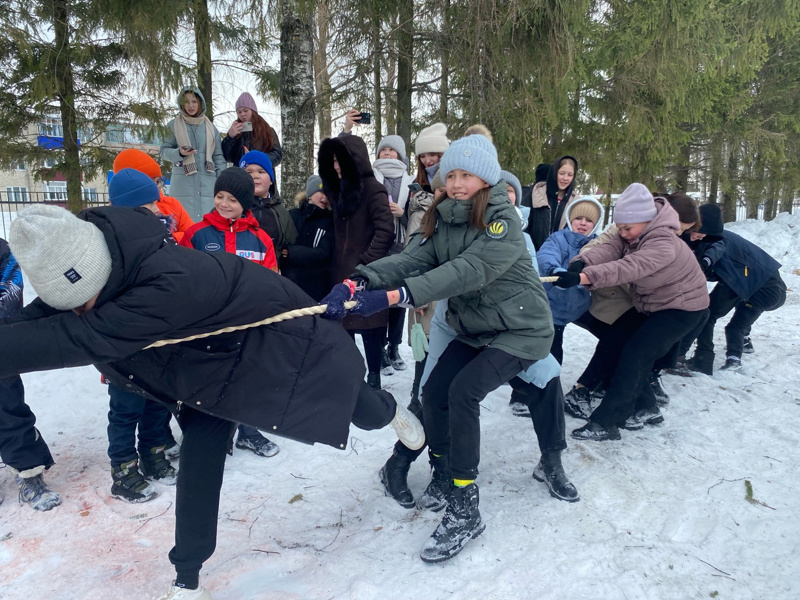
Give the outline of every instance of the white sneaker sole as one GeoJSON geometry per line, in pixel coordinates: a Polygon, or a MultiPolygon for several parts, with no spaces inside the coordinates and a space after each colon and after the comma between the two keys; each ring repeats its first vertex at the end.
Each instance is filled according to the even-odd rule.
{"type": "Polygon", "coordinates": [[[419,419],[415,416],[404,406],[396,401],[397,407],[396,415],[390,424],[394,429],[400,441],[407,447],[412,450],[417,450],[423,447],[426,441],[424,429],[419,419]]]}

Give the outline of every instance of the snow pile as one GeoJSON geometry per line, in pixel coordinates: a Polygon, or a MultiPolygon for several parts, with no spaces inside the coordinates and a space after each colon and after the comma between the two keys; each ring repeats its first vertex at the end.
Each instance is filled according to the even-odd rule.
{"type": "MultiPolygon", "coordinates": [[[[582,496],[576,505],[557,501],[530,475],[539,457],[531,421],[513,417],[508,409],[509,387],[491,394],[482,405],[481,508],[488,530],[453,560],[439,565],[422,564],[417,554],[440,516],[402,508],[384,495],[376,474],[395,442],[391,430],[368,433],[352,428],[350,447],[345,452],[278,439],[282,452],[269,460],[240,451],[228,460],[220,514],[218,548],[200,576],[217,600],[379,600],[603,598],[800,598],[800,499],[800,470],[798,466],[800,395],[797,367],[800,362],[800,304],[797,299],[800,278],[790,272],[800,266],[800,216],[781,215],[772,223],[749,221],[729,228],[758,243],[784,264],[782,271],[791,289],[786,307],[763,316],[752,330],[756,354],[744,355],[745,373],[683,379],[665,375],[664,384],[672,399],[663,425],[623,434],[622,442],[580,443],[569,438],[564,467],[582,496]]],[[[161,496],[148,504],[130,505],[111,498],[106,435],[107,393],[93,367],[25,375],[26,394],[57,462],[46,477],[65,504],[43,515],[18,504],[10,470],[0,469],[0,595],[5,600],[27,600],[32,597],[91,600],[141,600],[161,595],[174,575],[166,556],[173,542],[174,489],[156,484],[161,496]]],[[[566,331],[563,385],[568,390],[590,357],[594,338],[574,326],[566,331]]],[[[414,369],[409,347],[401,348],[410,369],[383,379],[388,390],[408,398],[414,369]]],[[[424,456],[413,465],[408,482],[416,495],[422,492],[430,475],[424,456]]],[[[567,416],[568,432],[582,424],[567,416]]],[[[725,343],[721,322],[715,342],[725,343]]]]}

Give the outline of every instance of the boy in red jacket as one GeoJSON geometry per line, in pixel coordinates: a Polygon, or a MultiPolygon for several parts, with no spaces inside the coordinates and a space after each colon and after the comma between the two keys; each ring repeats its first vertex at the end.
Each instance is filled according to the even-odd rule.
{"type": "MultiPolygon", "coordinates": [[[[238,167],[231,167],[222,172],[216,180],[214,191],[214,202],[215,208],[204,216],[202,221],[191,227],[180,241],[180,245],[195,248],[205,252],[230,252],[278,272],[278,267],[273,244],[269,235],[260,228],[250,209],[254,200],[255,184],[250,174],[238,167]]],[[[271,457],[279,452],[279,446],[265,437],[255,428],[239,424],[236,448],[251,450],[258,456],[271,457]]]]}

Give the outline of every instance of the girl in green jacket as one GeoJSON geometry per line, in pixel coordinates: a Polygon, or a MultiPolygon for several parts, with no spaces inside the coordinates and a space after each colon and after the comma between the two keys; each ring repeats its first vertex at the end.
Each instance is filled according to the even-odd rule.
{"type": "MultiPolygon", "coordinates": [[[[367,290],[389,290],[385,295],[367,291],[354,294],[361,310],[374,302],[377,310],[380,302],[408,307],[419,306],[435,300],[448,299],[447,322],[458,334],[444,352],[423,389],[423,413],[434,472],[431,486],[446,486],[447,510],[439,526],[422,549],[421,558],[427,562],[440,562],[458,554],[467,542],[485,530],[478,508],[478,488],[475,483],[480,457],[480,403],[486,395],[548,355],[553,335],[552,319],[545,293],[532,266],[514,206],[510,205],[505,183],[501,181],[495,146],[483,135],[473,135],[454,142],[442,157],[441,170],[445,178],[447,193],[429,208],[421,228],[403,252],[357,268],[355,274],[367,290]]],[[[335,291],[326,299],[331,316],[335,316],[340,300],[335,291]]]]}

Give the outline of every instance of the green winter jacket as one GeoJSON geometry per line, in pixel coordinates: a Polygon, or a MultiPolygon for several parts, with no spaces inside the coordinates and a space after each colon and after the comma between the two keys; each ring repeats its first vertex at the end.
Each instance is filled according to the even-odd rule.
{"type": "Polygon", "coordinates": [[[554,331],[547,297],[534,269],[524,241],[518,215],[509,201],[505,182],[492,187],[484,219],[489,225],[485,231],[470,226],[468,219],[471,202],[446,199],[437,206],[437,230],[431,238],[425,239],[419,234],[414,235],[403,252],[357,267],[355,275],[367,280],[369,289],[394,289],[403,285],[409,290],[417,307],[435,300],[448,299],[447,322],[457,331],[459,340],[473,347],[494,347],[521,358],[533,360],[544,359],[549,353],[554,331]]]}

